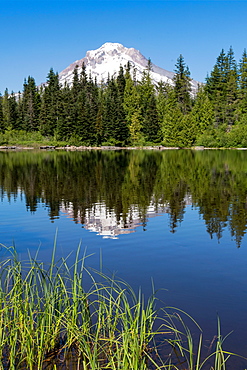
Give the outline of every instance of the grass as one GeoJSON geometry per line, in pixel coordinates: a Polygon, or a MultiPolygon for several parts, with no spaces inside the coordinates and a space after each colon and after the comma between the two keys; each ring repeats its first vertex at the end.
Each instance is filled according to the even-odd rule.
{"type": "Polygon", "coordinates": [[[38,131],[29,132],[22,130],[7,130],[4,132],[0,133],[0,146],[15,146],[39,148],[41,146],[64,146],[69,143],[63,141],[56,140],[52,137],[48,137],[44,136],[38,131]]]}
{"type": "Polygon", "coordinates": [[[158,311],[155,306],[156,301],[155,292],[146,300],[141,291],[136,294],[126,282],[107,276],[100,271],[90,270],[85,265],[86,254],[81,256],[79,245],[72,266],[68,265],[67,258],[56,261],[56,244],[55,242],[50,264],[46,266],[38,260],[38,253],[33,259],[30,255],[28,261],[20,261],[14,248],[6,248],[11,255],[0,262],[0,369],[66,369],[101,370],[106,369],[117,370],[178,369],[199,370],[204,369],[225,370],[230,353],[223,350],[223,340],[218,322],[218,334],[215,349],[207,358],[201,359],[202,345],[202,336],[200,327],[193,321],[200,333],[197,343],[181,316],[186,315],[180,310],[166,307],[158,311]],[[91,279],[90,287],[85,292],[84,287],[85,275],[91,279]]]}

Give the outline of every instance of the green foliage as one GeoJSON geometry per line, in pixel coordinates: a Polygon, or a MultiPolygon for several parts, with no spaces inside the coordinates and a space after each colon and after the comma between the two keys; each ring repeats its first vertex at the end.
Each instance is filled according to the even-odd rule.
{"type": "Polygon", "coordinates": [[[191,139],[191,143],[194,144],[201,136],[204,132],[208,132],[208,128],[212,128],[214,123],[213,118],[213,107],[212,103],[209,99],[204,87],[201,87],[198,92],[194,105],[189,115],[190,125],[190,131],[187,136],[191,139]]]}
{"type": "Polygon", "coordinates": [[[206,86],[209,97],[213,104],[214,110],[214,123],[216,127],[223,125],[232,126],[236,121],[235,112],[237,108],[238,102],[238,75],[236,63],[234,57],[234,53],[231,47],[229,51],[226,55],[223,49],[222,50],[211,73],[210,77],[207,78],[207,82],[206,86]]]}
{"type": "Polygon", "coordinates": [[[191,90],[190,81],[191,81],[189,68],[185,64],[183,56],[180,53],[180,55],[175,66],[176,67],[175,72],[174,82],[175,86],[174,87],[175,95],[180,107],[182,112],[185,114],[191,109],[191,98],[190,94],[191,90]]]}
{"type": "Polygon", "coordinates": [[[19,127],[27,131],[38,131],[39,120],[38,122],[39,117],[41,100],[40,95],[37,89],[34,78],[29,76],[27,81],[24,82],[24,88],[22,96],[20,96],[18,104],[19,108],[19,127]]]}
{"type": "MultiPolygon", "coordinates": [[[[51,138],[55,141],[64,141],[68,144],[98,146],[106,142],[121,146],[132,145],[145,145],[150,142],[154,144],[161,143],[167,146],[189,147],[202,143],[208,146],[221,147],[238,146],[245,145],[245,135],[243,125],[246,126],[247,100],[247,55],[245,49],[238,66],[235,60],[233,50],[230,46],[228,53],[222,50],[211,73],[207,78],[205,86],[201,86],[196,95],[192,95],[190,72],[184,61],[184,56],[180,55],[175,66],[174,87],[161,82],[154,86],[152,79],[152,64],[150,60],[139,82],[136,78],[136,74],[129,64],[125,67],[120,66],[117,77],[109,76],[107,83],[99,85],[92,77],[87,75],[85,65],[75,67],[72,85],[60,86],[58,75],[51,69],[48,74],[46,84],[37,88],[33,77],[29,77],[24,81],[23,92],[9,94],[7,88],[0,98],[0,133],[4,134],[6,130],[23,130],[27,132],[39,131],[43,136],[51,138]],[[241,140],[240,133],[244,135],[241,140]]],[[[6,142],[7,134],[2,137],[2,142],[6,142]]]]}
{"type": "Polygon", "coordinates": [[[166,103],[164,107],[163,114],[162,130],[163,138],[163,145],[168,146],[184,146],[183,137],[183,115],[181,111],[179,103],[178,103],[174,89],[168,87],[166,93],[167,93],[166,98],[166,103]]]}
{"type": "Polygon", "coordinates": [[[3,132],[5,127],[4,123],[3,110],[3,99],[0,93],[0,133],[2,133],[3,132]]]}
{"type": "Polygon", "coordinates": [[[50,140],[42,136],[40,132],[29,132],[22,130],[12,130],[8,129],[4,133],[0,133],[0,145],[15,145],[32,146],[36,146],[40,144],[44,144],[50,143],[50,140]]]}
{"type": "Polygon", "coordinates": [[[51,136],[54,135],[55,130],[57,126],[57,123],[59,119],[60,111],[60,96],[61,98],[60,89],[58,75],[54,73],[53,69],[51,69],[47,77],[47,84],[44,88],[44,90],[42,93],[42,100],[40,114],[40,130],[43,135],[47,135],[51,136]]]}
{"type": "Polygon", "coordinates": [[[102,121],[103,141],[109,141],[109,139],[113,139],[123,145],[127,142],[129,134],[127,124],[123,103],[123,94],[119,88],[119,86],[114,79],[109,79],[108,83],[103,95],[103,110],[102,121]]]}
{"type": "MultiPolygon", "coordinates": [[[[150,60],[146,70],[144,70],[141,82],[138,86],[138,92],[140,99],[139,98],[140,106],[140,114],[142,118],[141,121],[141,130],[146,141],[153,141],[151,142],[159,141],[159,133],[160,129],[158,117],[158,113],[156,105],[156,101],[155,92],[154,86],[151,80],[151,74],[150,76],[151,68],[151,63],[150,60]]],[[[131,119],[133,121],[133,114],[131,119]]]]}
{"type": "Polygon", "coordinates": [[[132,145],[143,145],[145,141],[144,137],[142,133],[141,116],[140,112],[136,111],[137,112],[134,112],[131,118],[131,122],[129,126],[130,136],[130,141],[132,145]]]}
{"type": "MultiPolygon", "coordinates": [[[[37,152],[24,151],[18,152],[0,151],[0,185],[9,197],[22,189],[23,195],[27,202],[26,206],[34,213],[39,202],[46,202],[49,218],[58,217],[61,207],[73,210],[73,219],[85,224],[85,215],[89,209],[93,209],[95,203],[100,203],[104,199],[106,209],[116,215],[116,219],[129,223],[128,216],[133,209],[133,204],[137,211],[141,222],[145,225],[147,210],[151,204],[158,208],[163,207],[168,207],[171,232],[175,232],[179,222],[182,222],[186,204],[184,200],[187,195],[191,196],[193,205],[197,207],[204,220],[210,236],[220,238],[222,233],[222,228],[228,226],[238,246],[246,230],[247,220],[247,210],[245,206],[247,194],[247,181],[246,174],[247,168],[246,151],[232,150],[205,151],[183,150],[167,150],[103,151],[96,151],[69,152],[61,151],[37,152]]],[[[59,145],[59,143],[47,140],[46,145],[59,145]]],[[[116,144],[107,141],[106,145],[116,144]]]]}
{"type": "Polygon", "coordinates": [[[231,354],[223,350],[223,341],[219,320],[216,348],[207,358],[201,360],[202,344],[202,335],[200,326],[187,314],[173,307],[163,307],[159,314],[155,307],[156,298],[154,292],[148,299],[144,299],[141,289],[136,294],[126,282],[106,275],[102,272],[90,272],[85,263],[86,255],[81,255],[79,246],[76,252],[72,266],[67,265],[67,257],[60,262],[56,261],[56,238],[49,266],[38,260],[38,253],[26,262],[20,261],[14,248],[6,248],[9,256],[1,261],[0,290],[0,302],[1,306],[0,319],[0,366],[2,370],[25,368],[32,370],[41,370],[49,364],[49,368],[59,369],[76,364],[76,368],[101,370],[110,368],[116,370],[126,369],[139,370],[147,370],[154,367],[158,370],[167,369],[184,369],[184,362],[188,370],[201,370],[210,359],[214,359],[214,370],[226,370],[226,363],[231,354]],[[198,344],[186,323],[187,319],[199,332],[199,340],[198,344]],[[90,287],[86,291],[84,286],[85,276],[90,282],[90,287]],[[156,337],[161,344],[157,344],[156,337]]]}

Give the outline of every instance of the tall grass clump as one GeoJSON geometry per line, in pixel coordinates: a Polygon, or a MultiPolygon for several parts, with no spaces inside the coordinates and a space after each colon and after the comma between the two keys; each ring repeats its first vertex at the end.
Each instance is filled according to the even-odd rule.
{"type": "Polygon", "coordinates": [[[194,370],[209,369],[209,364],[213,370],[225,370],[230,353],[223,351],[222,346],[223,340],[219,330],[215,351],[206,359],[201,359],[202,334],[195,346],[193,336],[181,317],[181,311],[169,308],[157,310],[155,305],[156,301],[154,292],[147,300],[140,291],[136,294],[127,283],[85,266],[86,255],[81,255],[79,246],[71,266],[68,262],[68,258],[63,258],[57,261],[55,255],[56,249],[54,245],[50,263],[46,265],[38,260],[38,254],[25,261],[20,261],[14,248],[9,248],[10,255],[0,261],[0,369],[69,369],[98,370],[109,369],[113,370],[182,369],[194,370]],[[90,280],[90,287],[84,290],[85,274],[90,280]]]}

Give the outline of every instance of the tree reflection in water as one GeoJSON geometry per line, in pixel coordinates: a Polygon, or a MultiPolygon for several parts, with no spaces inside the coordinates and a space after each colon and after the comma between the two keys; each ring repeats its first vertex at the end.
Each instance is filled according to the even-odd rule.
{"type": "Polygon", "coordinates": [[[90,217],[96,217],[100,207],[106,218],[112,216],[113,225],[108,226],[114,228],[118,225],[119,233],[123,233],[127,228],[131,230],[141,223],[144,228],[148,227],[148,218],[156,213],[168,212],[170,220],[170,230],[173,234],[183,219],[186,205],[190,204],[198,209],[205,222],[206,228],[211,237],[215,236],[220,240],[225,228],[229,228],[237,246],[240,247],[242,239],[245,233],[247,221],[247,160],[247,152],[237,150],[226,150],[194,151],[190,150],[146,151],[128,151],[43,152],[0,152],[0,183],[1,197],[15,198],[20,192],[25,198],[27,209],[31,212],[35,212],[39,203],[44,203],[47,207],[50,219],[58,218],[62,210],[72,217],[74,221],[89,225],[90,217]]]}

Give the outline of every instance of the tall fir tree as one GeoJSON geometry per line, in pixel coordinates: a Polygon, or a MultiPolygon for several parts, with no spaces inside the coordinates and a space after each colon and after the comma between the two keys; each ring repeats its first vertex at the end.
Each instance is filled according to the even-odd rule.
{"type": "Polygon", "coordinates": [[[18,127],[18,107],[15,94],[13,92],[10,94],[8,93],[8,89],[6,89],[2,100],[3,122],[5,129],[17,129],[18,127]]]}
{"type": "Polygon", "coordinates": [[[227,54],[227,58],[226,81],[226,123],[228,126],[227,130],[229,130],[231,127],[236,121],[236,112],[238,101],[238,78],[237,65],[234,57],[234,53],[232,48],[231,46],[227,54]]]}
{"type": "Polygon", "coordinates": [[[227,130],[234,124],[235,120],[235,113],[237,106],[238,84],[238,79],[237,68],[232,48],[230,48],[228,54],[225,53],[223,48],[221,52],[216,61],[216,63],[211,74],[207,79],[206,84],[206,88],[210,99],[213,103],[214,107],[214,114],[215,128],[220,127],[224,124],[227,130]]]}
{"type": "Polygon", "coordinates": [[[190,131],[188,134],[192,145],[196,143],[198,138],[200,138],[208,129],[213,127],[214,119],[214,114],[213,105],[209,98],[204,86],[201,86],[197,94],[192,110],[189,115],[190,125],[190,131]]]}
{"type": "Polygon", "coordinates": [[[120,93],[118,89],[117,82],[112,78],[108,78],[107,86],[104,93],[103,114],[103,122],[104,141],[111,141],[118,145],[124,145],[128,138],[128,131],[126,119],[122,99],[120,93]]]}
{"type": "Polygon", "coordinates": [[[41,108],[39,121],[40,123],[40,129],[42,134],[50,136],[53,136],[56,131],[59,118],[60,114],[61,104],[61,98],[59,80],[58,74],[54,72],[52,68],[51,68],[47,77],[47,82],[41,97],[41,108]]]}
{"type": "Polygon", "coordinates": [[[0,132],[4,132],[5,128],[4,120],[3,115],[3,99],[0,93],[0,132]]]}
{"type": "Polygon", "coordinates": [[[173,87],[167,85],[166,96],[166,101],[164,106],[163,117],[162,129],[163,139],[163,144],[166,146],[181,146],[181,147],[185,146],[183,134],[183,115],[180,104],[177,99],[177,96],[173,87]]]}
{"type": "Polygon", "coordinates": [[[245,48],[244,51],[242,55],[242,57],[239,64],[239,95],[240,105],[239,103],[240,109],[240,113],[246,115],[247,113],[247,53],[245,48]]]}
{"type": "Polygon", "coordinates": [[[61,102],[59,111],[59,115],[54,133],[55,139],[58,140],[69,141],[74,130],[74,121],[73,106],[74,108],[71,89],[65,83],[65,86],[61,90],[60,95],[61,93],[61,102]]]}
{"type": "Polygon", "coordinates": [[[19,99],[19,101],[21,120],[19,120],[19,127],[27,131],[33,131],[38,130],[38,122],[40,107],[40,96],[37,89],[35,81],[33,77],[29,76],[27,82],[25,79],[23,87],[23,92],[19,99]]]}
{"type": "Polygon", "coordinates": [[[141,101],[140,92],[135,84],[134,80],[131,78],[130,69],[130,65],[127,65],[125,76],[125,81],[126,81],[124,93],[123,108],[124,106],[125,115],[130,137],[129,136],[129,140],[132,145],[139,145],[143,144],[145,140],[142,129],[143,127],[143,118],[141,112],[141,101]]]}
{"type": "Polygon", "coordinates": [[[98,111],[99,101],[99,90],[97,84],[97,80],[93,80],[93,79],[90,73],[87,85],[86,93],[87,103],[86,101],[88,114],[87,119],[87,125],[85,128],[87,131],[88,138],[90,145],[95,144],[96,138],[96,128],[95,128],[98,111]]]}
{"type": "Polygon", "coordinates": [[[144,137],[147,142],[156,142],[160,140],[159,133],[160,135],[160,128],[157,108],[156,105],[155,89],[151,79],[151,61],[149,60],[146,68],[143,73],[142,79],[138,87],[140,98],[140,104],[142,120],[142,130],[144,137]]]}
{"type": "Polygon", "coordinates": [[[191,94],[191,83],[190,72],[188,66],[186,66],[183,56],[180,53],[180,55],[175,66],[174,87],[175,95],[178,102],[181,110],[183,114],[184,114],[188,113],[191,109],[192,104],[191,99],[190,92],[191,94]]]}

